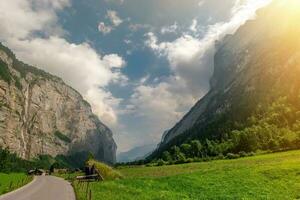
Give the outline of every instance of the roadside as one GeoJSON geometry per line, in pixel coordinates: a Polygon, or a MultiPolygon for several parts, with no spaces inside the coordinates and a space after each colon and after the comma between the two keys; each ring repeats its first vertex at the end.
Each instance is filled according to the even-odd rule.
{"type": "Polygon", "coordinates": [[[32,182],[25,186],[15,191],[9,193],[2,196],[0,196],[0,200],[55,200],[75,200],[75,196],[74,191],[70,183],[66,181],[61,178],[50,176],[36,176],[32,182]]]}
{"type": "Polygon", "coordinates": [[[22,173],[10,173],[8,174],[4,173],[0,173],[0,195],[13,191],[27,184],[33,180],[33,177],[31,176],[27,176],[26,174],[22,173]]]}

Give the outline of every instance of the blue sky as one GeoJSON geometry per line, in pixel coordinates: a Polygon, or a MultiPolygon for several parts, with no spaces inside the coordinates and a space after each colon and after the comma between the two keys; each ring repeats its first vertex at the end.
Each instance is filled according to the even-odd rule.
{"type": "Polygon", "coordinates": [[[0,16],[0,40],[14,50],[20,59],[61,77],[69,84],[80,92],[90,103],[94,111],[104,123],[112,129],[120,151],[124,151],[140,145],[158,143],[164,131],[172,127],[209,89],[209,80],[213,70],[213,59],[215,42],[222,39],[226,34],[232,33],[249,18],[255,17],[255,10],[267,4],[270,0],[144,0],[16,0],[12,1],[0,0],[0,5],[2,9],[0,16]]]}

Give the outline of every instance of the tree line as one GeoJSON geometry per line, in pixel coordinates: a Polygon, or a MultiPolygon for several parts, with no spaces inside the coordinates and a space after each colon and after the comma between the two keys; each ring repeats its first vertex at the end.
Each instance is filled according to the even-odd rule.
{"type": "Polygon", "coordinates": [[[179,163],[203,160],[215,158],[236,158],[255,154],[255,152],[262,151],[281,151],[295,149],[300,149],[300,110],[298,106],[290,103],[286,97],[282,97],[277,100],[267,107],[259,106],[257,110],[239,130],[233,130],[226,134],[224,134],[220,140],[211,140],[207,139],[203,140],[192,140],[182,144],[179,146],[176,145],[172,147],[167,151],[164,151],[160,157],[152,162],[157,163],[179,163]]]}

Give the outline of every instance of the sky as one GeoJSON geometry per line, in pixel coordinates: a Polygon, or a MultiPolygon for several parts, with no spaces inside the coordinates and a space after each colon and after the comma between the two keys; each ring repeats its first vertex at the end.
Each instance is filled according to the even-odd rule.
{"type": "Polygon", "coordinates": [[[60,77],[68,84],[80,92],[91,105],[94,113],[113,131],[115,140],[118,146],[118,152],[123,152],[138,146],[159,143],[164,132],[174,126],[209,89],[209,80],[213,72],[213,60],[215,49],[215,43],[227,34],[231,34],[249,19],[255,18],[255,11],[271,2],[270,0],[130,0],[0,0],[0,41],[13,50],[19,59],[60,77]]]}

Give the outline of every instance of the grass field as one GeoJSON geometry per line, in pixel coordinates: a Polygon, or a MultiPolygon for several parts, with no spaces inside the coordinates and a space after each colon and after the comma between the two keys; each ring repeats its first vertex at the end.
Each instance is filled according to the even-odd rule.
{"type": "Polygon", "coordinates": [[[293,199],[300,199],[300,151],[290,151],[281,153],[269,154],[232,160],[224,160],[201,163],[195,163],[179,165],[156,167],[130,167],[119,169],[125,178],[121,180],[89,183],[89,190],[86,186],[75,184],[75,190],[83,200],[87,191],[91,190],[93,200],[101,199],[112,200],[130,200],[135,199],[144,200],[161,200],[168,199],[172,200],[195,199],[276,199],[280,200],[293,199]]]}
{"type": "Polygon", "coordinates": [[[14,190],[25,185],[31,181],[32,179],[32,177],[30,177],[24,174],[20,173],[14,173],[8,174],[0,173],[0,195],[1,195],[14,190]]]}

